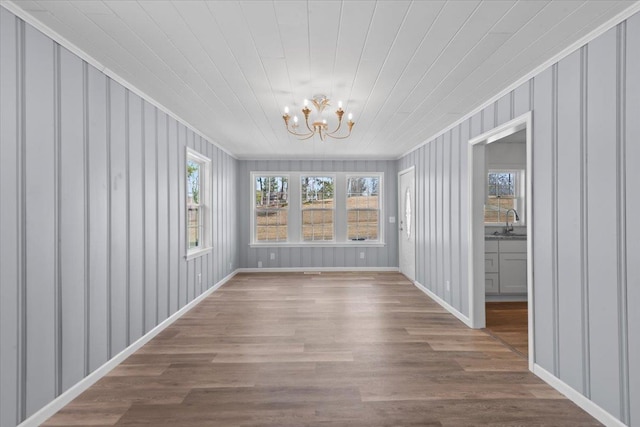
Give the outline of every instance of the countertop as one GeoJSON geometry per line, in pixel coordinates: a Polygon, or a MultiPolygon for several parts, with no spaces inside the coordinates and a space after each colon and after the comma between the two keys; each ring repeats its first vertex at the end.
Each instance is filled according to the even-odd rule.
{"type": "Polygon", "coordinates": [[[500,234],[496,235],[492,234],[487,234],[489,235],[485,235],[485,240],[520,240],[524,241],[528,240],[526,235],[518,234],[512,234],[506,235],[500,234]]]}

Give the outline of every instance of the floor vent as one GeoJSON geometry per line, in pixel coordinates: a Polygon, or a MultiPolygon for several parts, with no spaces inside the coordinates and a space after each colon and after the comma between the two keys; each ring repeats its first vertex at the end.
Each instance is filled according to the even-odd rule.
{"type": "Polygon", "coordinates": [[[319,275],[322,273],[319,271],[306,271],[302,274],[308,275],[306,274],[313,275],[319,275]]]}

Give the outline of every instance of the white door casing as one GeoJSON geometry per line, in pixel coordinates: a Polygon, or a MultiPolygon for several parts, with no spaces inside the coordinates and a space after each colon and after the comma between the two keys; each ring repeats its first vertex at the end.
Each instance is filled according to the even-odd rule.
{"type": "Polygon", "coordinates": [[[399,172],[398,206],[399,238],[399,262],[400,272],[412,280],[415,280],[415,207],[416,203],[415,188],[415,167],[399,172]]]}

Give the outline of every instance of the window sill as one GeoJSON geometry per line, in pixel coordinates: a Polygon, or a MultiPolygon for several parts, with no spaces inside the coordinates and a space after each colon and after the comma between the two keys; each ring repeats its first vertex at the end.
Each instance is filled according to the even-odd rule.
{"type": "Polygon", "coordinates": [[[188,261],[205,255],[211,252],[212,248],[210,247],[208,248],[204,248],[189,252],[184,258],[188,261]]]}
{"type": "Polygon", "coordinates": [[[352,247],[374,247],[378,248],[387,246],[384,242],[374,241],[370,242],[362,241],[355,241],[353,242],[331,242],[327,243],[313,242],[308,243],[298,242],[294,243],[290,242],[284,243],[271,242],[259,243],[253,243],[249,244],[249,248],[266,248],[287,247],[292,248],[315,247],[337,248],[352,247]]]}

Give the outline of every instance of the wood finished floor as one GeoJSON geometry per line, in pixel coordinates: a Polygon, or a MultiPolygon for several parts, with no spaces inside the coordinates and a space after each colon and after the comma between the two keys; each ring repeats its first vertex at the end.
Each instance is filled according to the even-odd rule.
{"type": "Polygon", "coordinates": [[[528,371],[526,361],[485,332],[469,329],[397,273],[334,273],[313,275],[293,274],[239,274],[48,420],[46,426],[82,425],[105,426],[426,426],[543,426],[581,426],[600,425],[592,418],[528,371]]]}
{"type": "Polygon", "coordinates": [[[521,302],[486,302],[486,331],[509,346],[515,351],[525,358],[528,358],[528,303],[525,301],[521,302]]]}

